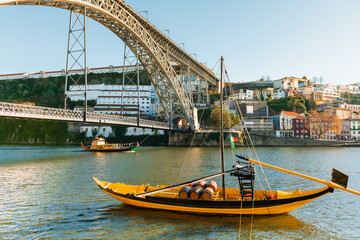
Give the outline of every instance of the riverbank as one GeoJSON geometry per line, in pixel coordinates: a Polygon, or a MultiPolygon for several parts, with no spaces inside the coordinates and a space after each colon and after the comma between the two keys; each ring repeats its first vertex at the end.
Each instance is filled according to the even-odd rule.
{"type": "MultiPolygon", "coordinates": [[[[28,145],[80,145],[80,143],[92,140],[85,137],[85,133],[74,133],[68,132],[68,128],[67,123],[50,121],[38,120],[10,119],[0,118],[0,144],[12,144],[17,145],[21,144],[28,145]]],[[[170,131],[163,135],[158,135],[150,136],[146,135],[132,136],[125,136],[125,132],[117,136],[106,138],[109,143],[126,142],[139,142],[143,146],[162,146],[185,147],[191,146],[204,147],[215,147],[219,146],[220,132],[202,132],[192,133],[174,132],[170,131]]],[[[254,145],[258,147],[348,147],[360,147],[360,142],[343,142],[332,140],[320,140],[289,138],[279,138],[269,135],[264,135],[257,133],[251,133],[251,139],[254,145]]],[[[225,133],[225,146],[230,146],[230,137],[229,133],[225,133]]],[[[235,145],[239,147],[247,145],[250,143],[235,142],[235,145]]],[[[240,138],[236,133],[234,137],[240,138]]]]}
{"type": "MultiPolygon", "coordinates": [[[[81,142],[87,142],[92,140],[85,136],[85,132],[81,133],[68,132],[68,126],[66,122],[61,122],[41,120],[10,119],[9,119],[0,118],[0,144],[9,145],[75,145],[79,146],[81,142]]],[[[108,143],[114,143],[139,142],[143,146],[168,146],[168,135],[151,135],[125,136],[125,131],[118,134],[120,135],[107,138],[108,143]]]]}
{"type": "Polygon", "coordinates": [[[84,139],[85,135],[80,133],[69,133],[67,130],[67,123],[63,122],[48,121],[42,120],[9,119],[4,118],[0,118],[0,144],[34,144],[61,145],[65,145],[79,143],[84,139]]]}
{"type": "MultiPolygon", "coordinates": [[[[360,143],[358,142],[327,140],[299,139],[297,138],[280,138],[274,137],[267,135],[262,135],[254,133],[250,133],[252,143],[257,147],[360,147],[360,143]]],[[[178,147],[194,146],[201,147],[216,147],[220,145],[219,141],[220,135],[218,132],[207,132],[203,133],[199,132],[195,134],[183,133],[177,133],[170,134],[169,139],[169,146],[178,147]]],[[[230,142],[229,132],[224,134],[225,142],[225,146],[230,147],[231,143],[230,142]]],[[[235,142],[235,146],[240,147],[246,146],[247,145],[252,145],[246,141],[242,142],[235,142]]],[[[239,138],[239,136],[234,135],[234,137],[239,138]]]]}

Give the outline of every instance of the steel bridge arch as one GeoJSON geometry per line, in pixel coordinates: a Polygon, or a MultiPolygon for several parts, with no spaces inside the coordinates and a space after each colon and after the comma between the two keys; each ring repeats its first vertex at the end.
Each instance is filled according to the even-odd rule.
{"type": "Polygon", "coordinates": [[[80,13],[98,22],[107,28],[120,38],[136,55],[137,52],[139,61],[147,72],[161,101],[165,113],[171,122],[170,118],[183,117],[188,120],[192,129],[194,129],[194,108],[185,88],[173,68],[167,55],[160,44],[154,40],[152,34],[139,22],[139,16],[128,10],[132,9],[122,0],[0,0],[0,6],[7,6],[22,5],[55,7],[80,13]],[[168,113],[172,111],[171,117],[168,113]]]}

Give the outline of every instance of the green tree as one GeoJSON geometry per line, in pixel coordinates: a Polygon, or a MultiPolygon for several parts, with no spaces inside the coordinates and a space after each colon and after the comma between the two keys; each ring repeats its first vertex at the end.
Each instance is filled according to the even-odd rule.
{"type": "MultiPolygon", "coordinates": [[[[223,127],[226,129],[228,129],[240,123],[240,117],[233,113],[230,113],[228,109],[227,110],[225,106],[223,108],[223,127]]],[[[218,105],[216,105],[214,109],[211,112],[209,122],[212,126],[216,128],[220,128],[220,106],[218,105]]]]}
{"type": "Polygon", "coordinates": [[[92,136],[95,137],[96,137],[99,132],[99,128],[97,127],[98,128],[94,127],[92,130],[92,136]]]}
{"type": "Polygon", "coordinates": [[[360,99],[359,95],[350,93],[343,93],[342,95],[342,99],[343,97],[345,101],[350,104],[360,104],[360,99]]]}
{"type": "Polygon", "coordinates": [[[306,102],[304,98],[300,97],[284,97],[286,98],[276,99],[268,99],[268,101],[267,102],[271,113],[277,113],[283,111],[281,110],[288,111],[293,111],[298,113],[302,113],[306,112],[306,102]]]}
{"type": "Polygon", "coordinates": [[[215,101],[219,101],[220,99],[220,94],[216,93],[218,94],[211,94],[210,97],[210,102],[212,105],[215,101]]]}
{"type": "Polygon", "coordinates": [[[124,137],[127,131],[127,128],[122,126],[112,126],[112,129],[114,133],[116,138],[119,138],[124,137]]]}

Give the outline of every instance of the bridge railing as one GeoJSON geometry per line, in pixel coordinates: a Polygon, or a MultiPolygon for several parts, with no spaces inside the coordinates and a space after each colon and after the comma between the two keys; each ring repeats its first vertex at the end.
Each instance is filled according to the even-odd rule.
{"type": "Polygon", "coordinates": [[[101,124],[118,125],[152,128],[163,129],[169,130],[168,123],[142,119],[138,119],[134,117],[127,117],[115,115],[111,115],[88,112],[84,119],[84,112],[80,111],[69,110],[53,108],[27,105],[11,103],[0,102],[0,116],[5,117],[34,119],[53,120],[63,121],[80,122],[101,124]]]}

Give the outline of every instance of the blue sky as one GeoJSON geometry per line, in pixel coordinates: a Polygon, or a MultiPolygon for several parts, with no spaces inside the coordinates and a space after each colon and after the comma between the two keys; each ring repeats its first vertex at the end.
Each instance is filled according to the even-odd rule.
{"type": "MultiPolygon", "coordinates": [[[[185,42],[185,48],[188,52],[197,54],[197,59],[211,67],[217,62],[221,55],[225,56],[226,66],[233,82],[252,81],[268,75],[274,80],[286,76],[294,76],[301,77],[305,75],[310,78],[322,76],[327,83],[346,84],[360,82],[360,13],[360,1],[356,0],[250,0],[227,0],[223,1],[207,0],[128,0],[127,2],[138,11],[148,10],[150,21],[161,30],[170,29],[170,37],[177,43],[185,42]]],[[[65,69],[67,41],[67,32],[69,17],[68,11],[53,8],[32,6],[0,7],[0,74],[56,70],[65,69]]],[[[123,44],[115,35],[101,25],[89,19],[87,23],[88,45],[88,67],[98,67],[122,64],[123,44]]]]}

